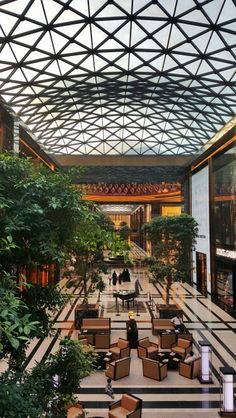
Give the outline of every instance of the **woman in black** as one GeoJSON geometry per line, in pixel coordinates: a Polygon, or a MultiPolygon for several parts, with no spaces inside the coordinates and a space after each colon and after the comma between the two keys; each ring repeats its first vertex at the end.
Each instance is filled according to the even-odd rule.
{"type": "Polygon", "coordinates": [[[114,271],[112,275],[112,282],[113,286],[115,286],[117,282],[117,275],[115,271],[114,271]]]}
{"type": "Polygon", "coordinates": [[[129,320],[128,320],[126,324],[127,328],[127,339],[129,342],[130,349],[131,348],[137,348],[138,342],[138,330],[136,320],[131,316],[129,320]]]}

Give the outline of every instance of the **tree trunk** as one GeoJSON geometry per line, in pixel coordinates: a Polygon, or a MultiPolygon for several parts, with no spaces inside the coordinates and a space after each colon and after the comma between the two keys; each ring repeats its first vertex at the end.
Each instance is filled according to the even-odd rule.
{"type": "Polygon", "coordinates": [[[169,306],[170,302],[170,292],[172,281],[170,278],[167,278],[166,291],[166,301],[165,301],[167,306],[169,306]]]}

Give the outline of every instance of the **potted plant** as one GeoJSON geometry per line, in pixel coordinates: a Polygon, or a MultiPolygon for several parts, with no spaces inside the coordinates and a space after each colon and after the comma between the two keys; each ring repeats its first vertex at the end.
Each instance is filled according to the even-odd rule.
{"type": "Polygon", "coordinates": [[[163,296],[165,300],[166,309],[170,311],[170,294],[171,286],[173,282],[188,280],[190,275],[190,257],[192,248],[198,235],[198,230],[197,223],[192,216],[186,214],[182,214],[178,216],[162,216],[154,217],[151,222],[144,225],[144,230],[151,242],[153,254],[150,258],[146,259],[150,271],[152,276],[151,280],[154,284],[159,283],[163,284],[165,291],[163,296]]]}

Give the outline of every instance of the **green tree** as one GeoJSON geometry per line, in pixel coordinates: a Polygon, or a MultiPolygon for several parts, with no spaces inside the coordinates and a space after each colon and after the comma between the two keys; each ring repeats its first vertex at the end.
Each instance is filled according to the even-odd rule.
{"type": "Polygon", "coordinates": [[[25,287],[22,293],[22,299],[26,304],[31,315],[31,319],[38,322],[38,326],[35,331],[35,336],[40,337],[46,337],[51,330],[54,323],[52,314],[58,309],[62,307],[68,298],[67,296],[62,294],[61,290],[55,285],[48,285],[46,286],[30,284],[25,287]]]}
{"type": "Polygon", "coordinates": [[[188,279],[190,274],[190,257],[192,248],[198,235],[198,230],[197,223],[194,218],[187,214],[183,214],[178,216],[161,216],[153,218],[150,223],[144,224],[144,230],[148,237],[151,241],[153,250],[153,257],[151,257],[147,260],[154,283],[159,281],[165,284],[166,294],[166,304],[169,305],[170,295],[170,289],[173,282],[178,281],[184,281],[188,279]]]}
{"type": "Polygon", "coordinates": [[[77,226],[77,234],[76,236],[72,259],[75,260],[71,263],[75,268],[76,273],[82,276],[85,301],[87,301],[89,291],[88,284],[91,279],[93,284],[95,284],[97,289],[101,291],[104,290],[104,285],[100,273],[107,271],[104,262],[104,251],[123,251],[127,245],[115,234],[113,225],[107,217],[101,211],[97,205],[87,201],[82,221],[77,226]]]}
{"type": "Polygon", "coordinates": [[[126,224],[128,223],[122,222],[120,225],[119,234],[121,238],[121,239],[125,240],[129,240],[128,239],[132,231],[132,229],[126,224]]]}
{"type": "Polygon", "coordinates": [[[38,418],[44,416],[55,418],[66,418],[68,404],[72,404],[77,402],[73,394],[79,389],[81,379],[90,374],[96,368],[96,354],[91,346],[85,346],[79,341],[74,341],[66,338],[61,341],[59,349],[56,353],[51,355],[44,363],[39,363],[29,372],[14,373],[9,371],[0,375],[0,416],[10,418],[38,418]],[[53,379],[58,376],[58,385],[55,384],[53,379]]]}
{"type": "Polygon", "coordinates": [[[58,170],[53,172],[42,166],[35,168],[29,159],[23,159],[7,154],[0,154],[0,233],[2,237],[11,235],[17,247],[4,258],[0,258],[0,262],[6,270],[11,268],[13,264],[18,267],[33,266],[41,266],[46,264],[57,263],[62,265],[73,242],[77,226],[83,216],[81,193],[78,188],[73,185],[73,174],[66,174],[58,170]]]}
{"type": "MultiPolygon", "coordinates": [[[[11,354],[19,350],[20,352],[20,347],[25,345],[26,343],[36,330],[39,322],[33,320],[26,304],[21,299],[19,296],[19,290],[14,280],[9,273],[6,273],[0,266],[0,358],[4,357],[7,354],[11,354]]],[[[11,252],[15,247],[11,236],[7,236],[9,237],[0,239],[0,254],[3,256],[11,252]]]]}

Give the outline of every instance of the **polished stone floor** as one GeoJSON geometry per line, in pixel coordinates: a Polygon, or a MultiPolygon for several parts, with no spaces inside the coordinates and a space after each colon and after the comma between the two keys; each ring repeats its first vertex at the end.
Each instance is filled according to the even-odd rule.
{"type": "MultiPolygon", "coordinates": [[[[193,418],[198,417],[213,418],[217,417],[220,410],[221,388],[219,368],[228,365],[236,369],[236,355],[235,351],[236,343],[236,320],[189,285],[185,283],[172,287],[172,300],[180,305],[184,313],[184,324],[193,335],[195,353],[199,352],[199,340],[205,340],[212,344],[212,384],[202,384],[196,379],[190,380],[179,375],[177,370],[168,372],[168,377],[159,383],[142,375],[142,364],[135,349],[131,349],[131,366],[130,375],[113,383],[115,395],[115,400],[120,398],[122,393],[127,391],[143,399],[143,418],[193,418]]],[[[109,284],[108,275],[104,277],[107,284],[105,291],[100,295],[100,314],[111,319],[111,339],[114,343],[118,337],[126,338],[126,322],[128,318],[127,309],[123,310],[121,305],[116,309],[113,293],[114,289],[134,289],[134,280],[138,276],[142,289],[139,297],[138,312],[135,304],[134,310],[138,324],[139,338],[149,336],[152,341],[158,342],[157,337],[152,335],[151,326],[151,315],[157,316],[156,303],[163,303],[164,289],[161,285],[154,286],[148,283],[148,273],[143,269],[131,269],[131,282],[126,282],[115,287],[109,284]]],[[[105,393],[106,378],[103,371],[98,371],[83,380],[77,394],[78,398],[85,406],[88,413],[87,417],[97,416],[107,417],[108,406],[112,400],[105,393]]],[[[73,325],[74,317],[74,308],[81,299],[81,289],[78,287],[65,290],[74,297],[56,316],[55,328],[59,329],[62,336],[68,335],[73,325]]],[[[59,343],[59,338],[57,334],[42,341],[35,340],[31,342],[27,352],[28,358],[27,369],[31,368],[36,361],[44,361],[48,354],[57,350],[59,343]]],[[[96,302],[98,295],[94,292],[90,299],[91,303],[96,302]]],[[[73,330],[70,338],[77,338],[77,331],[73,330]]],[[[4,370],[6,364],[0,362],[0,370],[4,370]]],[[[61,286],[65,289],[63,280],[61,286]]],[[[115,269],[118,274],[119,269],[115,269]]]]}

